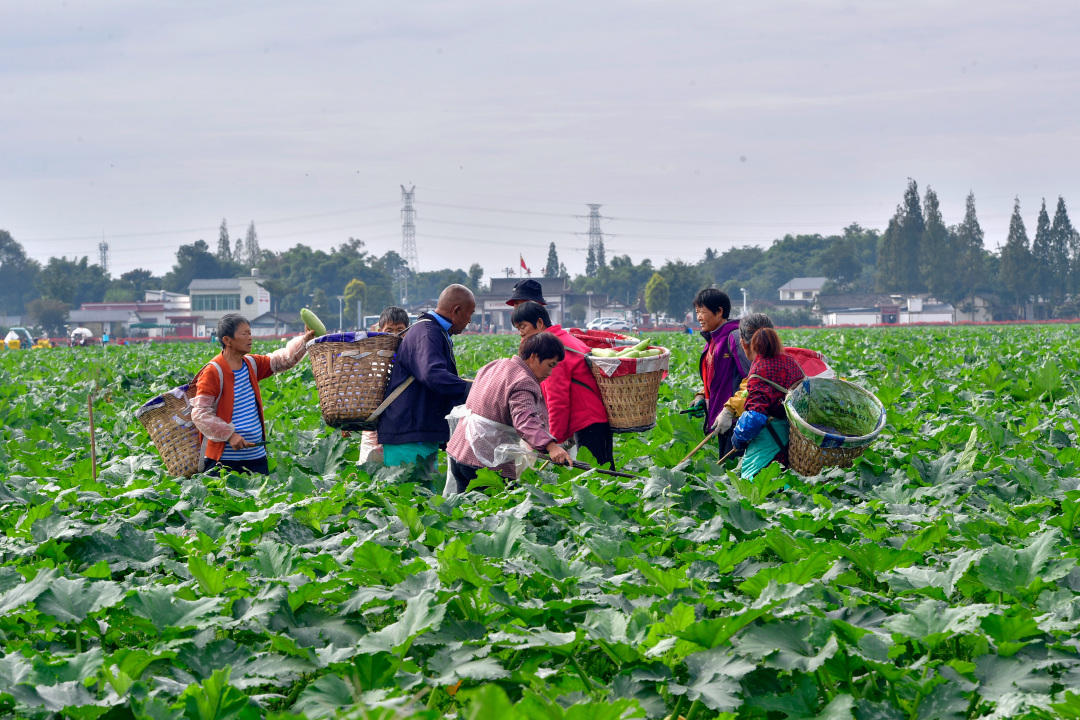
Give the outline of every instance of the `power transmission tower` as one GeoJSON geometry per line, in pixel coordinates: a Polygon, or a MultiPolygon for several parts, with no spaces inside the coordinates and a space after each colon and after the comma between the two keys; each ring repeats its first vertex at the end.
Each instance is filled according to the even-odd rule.
{"type": "Polygon", "coordinates": [[[413,205],[415,186],[407,191],[402,184],[402,199],[404,206],[402,210],[403,229],[402,257],[409,269],[415,273],[419,272],[418,254],[415,235],[415,210],[413,205]]]}
{"type": "Polygon", "coordinates": [[[109,243],[103,240],[103,241],[99,243],[99,263],[104,273],[108,273],[109,259],[109,243]]]}
{"type": "Polygon", "coordinates": [[[595,258],[598,266],[604,266],[605,264],[603,233],[600,224],[602,217],[599,212],[601,204],[587,204],[590,209],[589,220],[589,250],[593,252],[595,258]]]}

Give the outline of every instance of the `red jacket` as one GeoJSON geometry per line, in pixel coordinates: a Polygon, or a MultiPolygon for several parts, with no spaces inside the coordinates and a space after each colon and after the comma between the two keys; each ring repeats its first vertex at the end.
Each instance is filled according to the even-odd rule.
{"type": "Polygon", "coordinates": [[[557,324],[547,330],[560,339],[566,349],[565,359],[557,364],[550,375],[540,384],[548,411],[551,432],[559,443],[565,442],[571,435],[592,424],[608,422],[608,417],[596,382],[584,359],[590,348],[576,338],[570,335],[557,324]]]}

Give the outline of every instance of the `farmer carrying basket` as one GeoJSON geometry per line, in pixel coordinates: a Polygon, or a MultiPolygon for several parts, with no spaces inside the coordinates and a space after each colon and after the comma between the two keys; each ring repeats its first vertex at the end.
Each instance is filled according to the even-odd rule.
{"type": "Polygon", "coordinates": [[[740,323],[740,341],[752,363],[747,380],[745,404],[733,431],[733,446],[744,451],[740,476],[749,480],[774,460],[806,476],[818,475],[824,467],[849,467],[882,430],[886,417],[882,403],[869,392],[849,382],[834,377],[831,370],[818,353],[797,348],[783,348],[775,331],[752,313],[740,323]]]}
{"type": "Polygon", "coordinates": [[[284,347],[268,355],[250,355],[252,341],[250,325],[242,315],[231,313],[219,319],[216,332],[223,349],[198,375],[192,404],[191,420],[203,436],[204,470],[219,465],[238,472],[269,473],[265,444],[265,427],[259,382],[274,374],[293,368],[306,353],[306,342],[314,338],[315,330],[308,330],[305,335],[294,338],[284,347]]]}

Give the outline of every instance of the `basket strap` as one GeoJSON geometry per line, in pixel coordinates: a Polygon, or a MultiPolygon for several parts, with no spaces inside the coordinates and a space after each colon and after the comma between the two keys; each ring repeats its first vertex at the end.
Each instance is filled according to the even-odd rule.
{"type": "Polygon", "coordinates": [[[779,450],[783,450],[786,444],[782,442],[778,434],[772,425],[772,418],[769,418],[766,423],[765,427],[771,435],[779,450]]]}
{"type": "Polygon", "coordinates": [[[406,388],[410,386],[414,380],[414,376],[410,376],[389,395],[385,398],[379,406],[368,416],[367,421],[371,422],[376,420],[394,400],[402,394],[406,388]]]}
{"type": "MultiPolygon", "coordinates": [[[[219,390],[213,406],[215,413],[219,402],[223,392],[224,376],[222,369],[216,362],[211,361],[199,372],[193,380],[193,384],[197,383],[197,379],[206,368],[211,366],[217,371],[219,380],[219,390]]],[[[202,438],[198,468],[198,472],[202,472],[206,469],[204,465],[208,448],[209,439],[200,432],[201,440],[202,438]]]]}
{"type": "MultiPolygon", "coordinates": [[[[755,373],[749,376],[749,378],[756,378],[766,383],[776,389],[786,394],[790,392],[792,388],[786,388],[775,382],[761,376],[755,373]]],[[[802,382],[801,378],[796,384],[802,382]]]]}

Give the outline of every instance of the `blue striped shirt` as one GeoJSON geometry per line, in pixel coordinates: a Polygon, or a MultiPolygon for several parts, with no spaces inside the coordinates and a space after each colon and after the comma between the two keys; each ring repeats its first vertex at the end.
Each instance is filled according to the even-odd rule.
{"type": "MultiPolygon", "coordinates": [[[[249,442],[260,442],[264,439],[254,390],[249,379],[249,364],[244,360],[241,369],[234,371],[233,386],[234,392],[232,422],[235,432],[249,442]]],[[[236,451],[226,442],[221,458],[223,460],[250,460],[266,457],[265,447],[261,446],[236,451]]]]}

